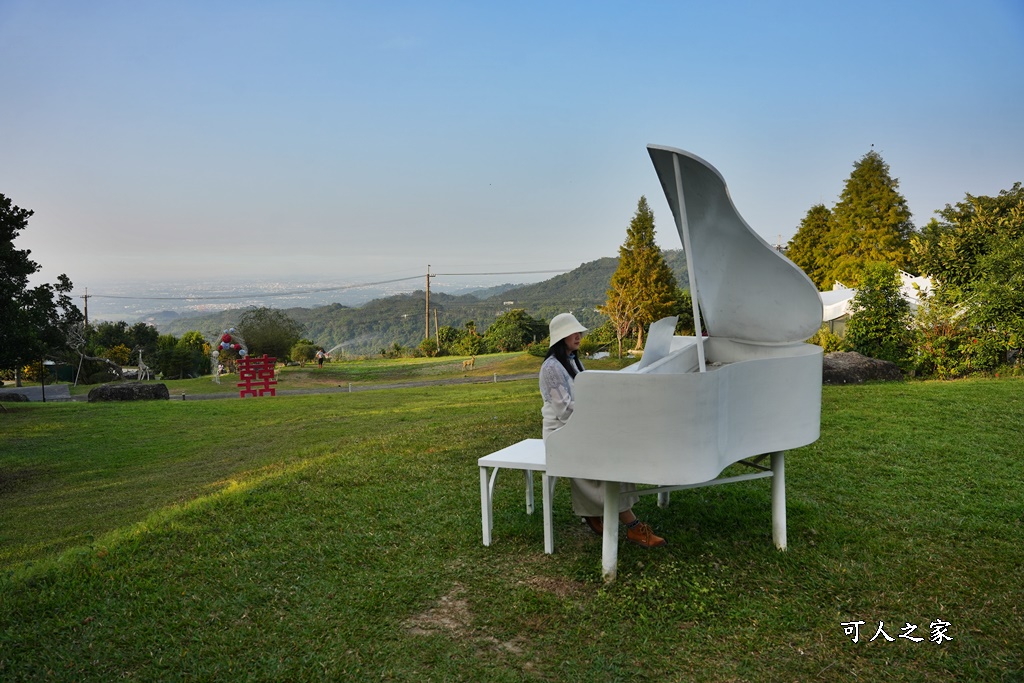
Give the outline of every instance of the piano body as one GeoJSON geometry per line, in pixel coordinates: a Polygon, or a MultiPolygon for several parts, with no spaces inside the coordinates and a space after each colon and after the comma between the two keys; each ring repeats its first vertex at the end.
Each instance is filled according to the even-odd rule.
{"type": "Polygon", "coordinates": [[[641,362],[621,371],[587,371],[575,377],[575,411],[565,426],[549,435],[545,443],[547,475],[604,480],[606,493],[603,556],[604,579],[614,580],[617,562],[619,481],[655,485],[639,492],[657,494],[664,505],[670,490],[772,476],[774,542],[785,550],[784,450],[814,443],[820,432],[822,348],[804,343],[821,325],[822,305],[816,287],[802,271],[754,233],[735,210],[722,177],[708,162],[681,150],[657,146],[647,147],[667,198],[685,250],[696,328],[695,337],[674,336],[675,317],[652,324],[641,362]],[[725,467],[741,461],[754,467],[757,473],[719,478],[725,467]],[[771,469],[757,463],[770,454],[771,469]]]}

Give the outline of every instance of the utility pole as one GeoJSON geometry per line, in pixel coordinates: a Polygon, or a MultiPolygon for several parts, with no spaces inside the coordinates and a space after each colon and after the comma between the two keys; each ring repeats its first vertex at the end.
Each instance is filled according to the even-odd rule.
{"type": "Polygon", "coordinates": [[[430,278],[435,277],[435,275],[430,275],[430,266],[428,263],[426,278],[426,302],[425,325],[425,339],[429,339],[430,313],[430,278]]]}
{"type": "Polygon", "coordinates": [[[89,296],[87,288],[85,288],[85,294],[80,297],[84,302],[84,323],[87,328],[88,325],[88,302],[89,296]]]}

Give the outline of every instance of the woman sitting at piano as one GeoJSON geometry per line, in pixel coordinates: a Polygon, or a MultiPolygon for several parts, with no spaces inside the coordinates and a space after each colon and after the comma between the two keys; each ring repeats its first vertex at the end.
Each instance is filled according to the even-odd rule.
{"type": "MultiPolygon", "coordinates": [[[[584,369],[577,354],[582,338],[582,333],[587,331],[570,312],[556,315],[549,324],[550,340],[549,350],[540,370],[539,382],[541,394],[544,401],[542,409],[544,438],[567,422],[573,411],[573,378],[584,369]]],[[[574,513],[581,516],[592,531],[600,536],[603,532],[603,517],[604,507],[603,484],[596,480],[571,479],[572,502],[574,513]]],[[[634,484],[622,484],[619,519],[627,527],[627,540],[647,549],[666,545],[665,539],[655,535],[649,525],[638,520],[631,508],[638,500],[634,484]]]]}

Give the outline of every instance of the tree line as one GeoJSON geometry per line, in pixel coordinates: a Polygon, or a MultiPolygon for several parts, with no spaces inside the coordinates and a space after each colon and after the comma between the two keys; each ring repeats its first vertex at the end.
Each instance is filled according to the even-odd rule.
{"type": "MultiPolygon", "coordinates": [[[[504,322],[503,316],[519,308],[536,321],[547,321],[560,312],[572,311],[585,326],[595,330],[605,325],[607,318],[598,311],[605,301],[610,280],[618,265],[619,258],[606,257],[582,264],[572,271],[534,284],[504,287],[497,293],[455,295],[442,292],[431,292],[430,334],[442,353],[458,355],[475,345],[472,334],[466,334],[468,324],[481,336],[492,326],[504,322]]],[[[384,348],[389,355],[415,353],[424,339],[424,291],[420,290],[372,300],[357,308],[334,304],[312,308],[288,308],[283,311],[304,327],[304,336],[339,357],[379,355],[384,348]]],[[[178,334],[195,329],[211,335],[223,328],[235,325],[243,309],[233,309],[196,317],[181,317],[160,326],[162,331],[178,334]]],[[[686,280],[685,258],[681,250],[662,251],[665,261],[678,279],[686,280]]],[[[615,349],[615,335],[610,333],[602,336],[601,347],[605,350],[615,349]]],[[[544,329],[536,333],[538,340],[548,335],[544,329]]]]}
{"type": "MultiPolygon", "coordinates": [[[[27,278],[40,269],[27,250],[17,250],[12,243],[33,215],[0,193],[0,378],[40,371],[42,358],[54,358],[73,364],[89,379],[100,379],[141,358],[164,377],[194,376],[210,371],[215,327],[237,316],[237,331],[248,340],[250,352],[303,362],[325,346],[383,355],[466,355],[527,349],[546,351],[547,319],[569,309],[590,329],[583,350],[642,348],[646,328],[666,315],[679,315],[678,333],[694,330],[690,294],[677,283],[686,276],[682,251],[663,252],[655,243],[655,218],[644,196],[639,199],[617,259],[602,259],[546,282],[511,290],[488,300],[439,294],[431,298],[449,324],[435,327],[433,336],[423,339],[423,292],[374,301],[356,310],[337,305],[312,310],[253,308],[205,319],[203,331],[188,329],[179,336],[161,334],[147,324],[105,323],[87,325],[71,298],[72,284],[65,274],[56,283],[29,287],[27,278]],[[518,305],[501,311],[497,301],[506,296],[518,305]],[[594,283],[607,282],[604,297],[595,294],[594,283]]],[[[919,231],[912,223],[909,208],[881,155],[872,149],[856,162],[836,205],[815,204],[808,211],[784,252],[822,290],[837,282],[858,289],[844,339],[822,329],[811,341],[831,350],[851,349],[898,363],[905,370],[928,376],[955,377],[1012,363],[1019,372],[1019,351],[1024,343],[1024,190],[1019,182],[995,196],[972,196],[941,210],[919,231]],[[914,317],[899,293],[899,271],[931,277],[934,287],[914,317]]],[[[231,352],[220,360],[232,362],[231,352]]]]}
{"type": "Polygon", "coordinates": [[[1024,344],[1024,193],[1019,182],[991,197],[966,194],[964,200],[944,207],[921,230],[915,229],[897,181],[880,155],[873,149],[856,162],[838,201],[831,209],[819,203],[809,209],[785,252],[821,289],[830,289],[835,281],[857,289],[851,317],[843,340],[823,331],[818,338],[829,350],[849,349],[898,363],[904,370],[927,376],[956,377],[1009,365],[1011,371],[1020,372],[1019,352],[1024,344]],[[899,293],[901,271],[929,277],[934,285],[914,317],[899,293]]]}

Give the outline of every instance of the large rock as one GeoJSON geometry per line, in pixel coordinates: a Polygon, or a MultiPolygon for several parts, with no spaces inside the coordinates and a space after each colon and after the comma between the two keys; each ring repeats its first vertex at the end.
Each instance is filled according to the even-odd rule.
{"type": "Polygon", "coordinates": [[[159,383],[127,382],[106,383],[90,390],[88,397],[88,402],[107,401],[164,400],[169,400],[169,392],[165,384],[159,383]]]}
{"type": "Polygon", "coordinates": [[[834,352],[825,354],[823,362],[823,384],[857,384],[873,380],[885,380],[889,381],[902,379],[902,373],[897,365],[891,362],[867,357],[857,352],[834,352]]]}

